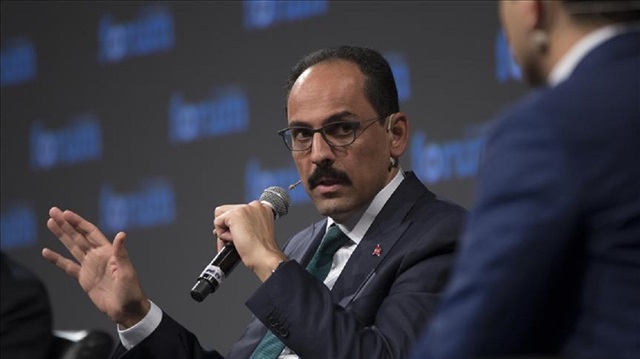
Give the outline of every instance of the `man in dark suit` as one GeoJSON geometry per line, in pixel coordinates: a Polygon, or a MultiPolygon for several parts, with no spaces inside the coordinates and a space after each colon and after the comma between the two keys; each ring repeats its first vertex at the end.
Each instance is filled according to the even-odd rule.
{"type": "Polygon", "coordinates": [[[488,142],[478,181],[476,205],[472,212],[453,275],[437,313],[414,352],[413,358],[469,358],[526,355],[560,355],[572,358],[639,358],[640,348],[640,34],[637,24],[640,19],[639,1],[575,1],[501,1],[500,12],[509,42],[527,80],[534,85],[548,85],[527,98],[498,120],[488,142]]]}
{"type": "MultiPolygon", "coordinates": [[[[254,272],[263,283],[246,303],[256,317],[226,358],[405,358],[422,326],[429,320],[448,275],[457,238],[464,220],[464,210],[458,206],[439,200],[410,172],[401,171],[398,160],[408,145],[408,119],[399,109],[397,91],[390,67],[380,54],[370,49],[346,46],[321,50],[306,57],[293,69],[288,86],[287,103],[288,127],[279,132],[292,155],[302,181],[317,210],[327,218],[299,232],[281,250],[275,241],[273,211],[257,201],[244,205],[227,205],[216,208],[214,224],[220,247],[225,242],[233,242],[245,266],[254,272]],[[325,243],[337,243],[330,251],[325,243]]],[[[217,352],[204,352],[195,337],[144,296],[123,245],[124,233],[117,234],[112,245],[93,225],[72,212],[51,208],[48,227],[65,245],[80,264],[45,248],[43,255],[78,280],[98,308],[119,325],[122,344],[114,355],[129,358],[221,358],[217,352]]]]}
{"type": "Polygon", "coordinates": [[[52,324],[52,314],[51,307],[46,289],[42,282],[29,270],[9,257],[4,252],[0,252],[0,281],[1,285],[0,294],[0,356],[4,359],[20,359],[24,358],[41,359],[48,358],[53,337],[52,324]]]}

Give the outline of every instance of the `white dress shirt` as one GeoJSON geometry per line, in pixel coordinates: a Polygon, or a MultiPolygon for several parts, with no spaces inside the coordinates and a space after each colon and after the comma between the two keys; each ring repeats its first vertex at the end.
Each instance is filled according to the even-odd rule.
{"type": "Polygon", "coordinates": [[[551,71],[547,79],[547,84],[552,87],[557,85],[568,78],[574,70],[578,64],[585,56],[599,45],[612,38],[622,33],[633,30],[633,27],[617,24],[602,27],[589,33],[576,43],[555,65],[551,71]]]}
{"type": "MultiPolygon", "coordinates": [[[[386,185],[362,211],[346,223],[336,223],[341,230],[351,239],[337,251],[334,255],[331,268],[323,283],[331,290],[349,259],[375,219],[380,212],[382,208],[404,179],[404,174],[401,168],[390,183],[386,185]]],[[[130,328],[123,329],[118,325],[118,335],[123,346],[128,350],[138,344],[152,333],[159,325],[162,319],[163,312],[156,304],[150,301],[151,308],[148,314],[139,322],[130,328]]],[[[282,359],[298,359],[299,357],[289,349],[285,348],[279,358],[282,359]]],[[[332,218],[328,218],[327,227],[336,222],[332,218]]]]}

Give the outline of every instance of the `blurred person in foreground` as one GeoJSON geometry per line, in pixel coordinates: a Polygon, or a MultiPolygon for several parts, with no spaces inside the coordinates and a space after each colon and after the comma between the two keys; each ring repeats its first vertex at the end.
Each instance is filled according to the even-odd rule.
{"type": "Polygon", "coordinates": [[[499,118],[488,141],[478,180],[476,203],[464,234],[452,278],[436,315],[415,349],[413,358],[490,358],[523,355],[559,355],[569,358],[631,359],[640,357],[640,31],[640,5],[638,1],[566,1],[499,1],[500,16],[513,53],[527,82],[540,88],[499,118]]]}
{"type": "MultiPolygon", "coordinates": [[[[287,88],[286,108],[288,127],[279,131],[292,155],[302,182],[319,213],[327,217],[294,235],[281,251],[274,237],[274,217],[271,209],[256,201],[243,205],[225,205],[216,208],[214,222],[219,249],[224,242],[233,242],[245,266],[254,272],[262,283],[246,303],[255,317],[243,335],[227,354],[226,358],[332,358],[337,359],[406,358],[423,326],[430,318],[448,277],[456,242],[466,215],[462,208],[439,199],[422,184],[415,175],[400,168],[399,159],[408,145],[409,132],[407,116],[400,111],[396,86],[389,64],[377,51],[364,48],[345,46],[320,50],[305,57],[292,69],[287,88]],[[322,276],[318,268],[320,255],[328,258],[322,276]],[[334,243],[330,251],[325,244],[334,243]]],[[[76,261],[67,259],[48,249],[43,249],[43,255],[78,281],[98,308],[118,324],[121,343],[114,356],[126,358],[222,358],[218,352],[205,352],[193,335],[163,312],[144,295],[124,246],[125,233],[118,233],[112,243],[93,225],[71,211],[62,211],[55,207],[50,210],[49,229],[62,241],[76,261]]],[[[212,334],[224,329],[224,323],[212,323],[212,334]]]]}
{"type": "Polygon", "coordinates": [[[52,319],[52,310],[47,291],[41,280],[31,271],[11,258],[4,252],[0,250],[0,358],[5,359],[44,359],[49,358],[49,353],[52,347],[53,336],[52,319]]]}

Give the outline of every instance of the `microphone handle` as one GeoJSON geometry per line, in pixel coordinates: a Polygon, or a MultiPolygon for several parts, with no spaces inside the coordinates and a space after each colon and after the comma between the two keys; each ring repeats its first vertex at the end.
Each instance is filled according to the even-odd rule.
{"type": "Polygon", "coordinates": [[[240,256],[232,243],[227,243],[204,270],[197,280],[197,282],[191,290],[191,297],[198,302],[202,302],[206,297],[217,289],[227,276],[235,267],[240,261],[240,256]]]}

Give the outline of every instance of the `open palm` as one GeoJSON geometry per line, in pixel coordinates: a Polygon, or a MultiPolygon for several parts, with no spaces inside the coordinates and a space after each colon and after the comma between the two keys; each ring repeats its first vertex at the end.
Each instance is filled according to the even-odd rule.
{"type": "Polygon", "coordinates": [[[97,227],[72,211],[67,210],[63,212],[54,206],[49,213],[51,218],[47,221],[47,227],[63,243],[75,260],[68,259],[58,253],[47,248],[43,249],[43,256],[79,282],[80,286],[88,295],[98,309],[110,317],[113,321],[126,327],[130,327],[144,317],[149,308],[149,304],[141,289],[136,272],[129,258],[124,245],[126,234],[122,232],[118,233],[112,244],[97,227]]]}

